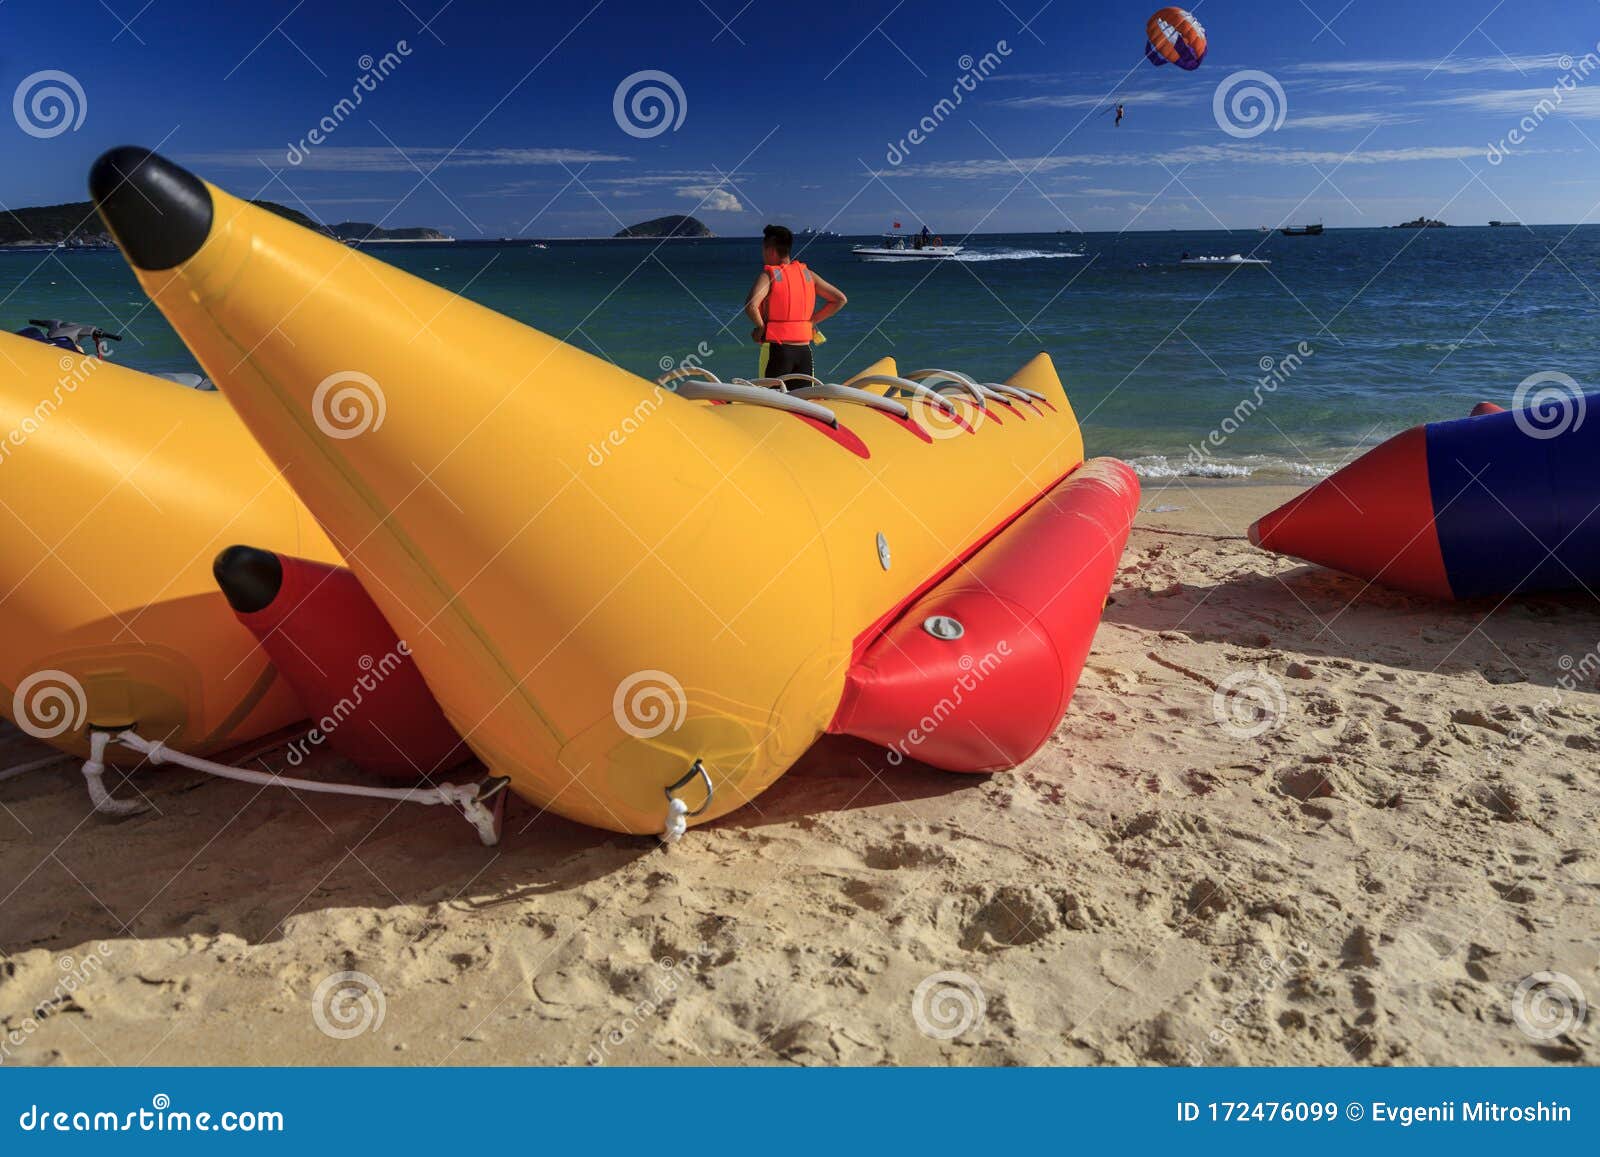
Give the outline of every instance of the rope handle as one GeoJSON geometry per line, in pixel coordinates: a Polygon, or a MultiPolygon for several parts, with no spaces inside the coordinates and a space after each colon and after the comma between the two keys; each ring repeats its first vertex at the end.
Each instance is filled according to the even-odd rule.
{"type": "Polygon", "coordinates": [[[144,755],[155,766],[170,763],[221,778],[264,786],[282,787],[309,793],[342,795],[390,800],[427,806],[446,805],[456,808],[475,828],[484,846],[495,846],[500,839],[506,788],[510,781],[505,777],[490,777],[479,785],[447,783],[427,788],[382,788],[305,780],[221,764],[175,750],[162,741],[145,739],[130,729],[113,734],[106,731],[93,731],[90,738],[91,755],[82,768],[94,810],[103,814],[129,815],[146,809],[138,802],[117,800],[104,788],[105,754],[111,741],[144,755]]]}

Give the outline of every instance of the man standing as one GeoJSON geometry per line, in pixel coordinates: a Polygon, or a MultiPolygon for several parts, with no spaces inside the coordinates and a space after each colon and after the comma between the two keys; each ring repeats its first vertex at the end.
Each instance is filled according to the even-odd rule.
{"type": "Polygon", "coordinates": [[[763,267],[747,298],[745,313],[755,325],[751,338],[762,347],[760,377],[779,377],[791,373],[814,374],[812,347],[816,324],[838,313],[848,301],[842,292],[818,276],[802,262],[791,259],[793,235],[787,227],[769,224],[763,231],[763,267]],[[818,296],[824,300],[820,311],[815,307],[818,296]]]}

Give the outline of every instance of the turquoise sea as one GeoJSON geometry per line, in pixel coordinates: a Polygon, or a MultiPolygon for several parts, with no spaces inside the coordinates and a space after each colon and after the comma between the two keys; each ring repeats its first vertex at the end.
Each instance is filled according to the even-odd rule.
{"type": "MultiPolygon", "coordinates": [[[[968,251],[948,261],[861,262],[849,250],[864,239],[820,238],[808,240],[802,257],[849,295],[849,309],[824,327],[829,341],[818,349],[819,373],[836,381],[886,353],[904,369],[941,366],[1001,379],[1039,349],[1053,354],[1084,427],[1089,451],[1129,457],[1146,474],[1311,475],[1415,422],[1464,414],[1478,400],[1508,401],[1519,383],[1534,373],[1559,370],[1592,389],[1600,366],[1600,226],[1532,228],[1344,229],[1305,239],[1236,231],[1061,235],[981,235],[966,239],[968,251]],[[1183,252],[1270,258],[1268,268],[1184,268],[1173,265],[1183,252]],[[1189,452],[1214,432],[1222,439],[1204,456],[1189,452]],[[1232,417],[1245,398],[1252,401],[1241,421],[1232,417]]],[[[758,241],[732,238],[673,242],[550,241],[544,250],[521,244],[476,243],[373,246],[378,257],[650,377],[693,353],[723,377],[753,373],[756,353],[740,305],[759,264],[758,241]]],[[[138,369],[195,369],[186,351],[113,251],[0,252],[0,326],[15,330],[32,317],[62,317],[126,333],[115,360],[138,369]]]]}

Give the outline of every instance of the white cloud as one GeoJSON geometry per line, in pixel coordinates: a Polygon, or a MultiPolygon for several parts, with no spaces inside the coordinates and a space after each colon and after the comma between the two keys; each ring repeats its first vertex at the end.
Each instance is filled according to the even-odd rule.
{"type": "Polygon", "coordinates": [[[1394,124],[1417,119],[1403,117],[1396,114],[1380,112],[1353,112],[1336,114],[1318,114],[1307,116],[1291,114],[1285,127],[1318,130],[1333,130],[1363,128],[1394,124]]]}
{"type": "Polygon", "coordinates": [[[1013,97],[994,102],[998,106],[1012,108],[1037,108],[1090,109],[1101,107],[1111,110],[1119,103],[1128,105],[1175,104],[1195,103],[1202,95],[1209,99],[1209,92],[1172,89],[1121,91],[1110,95],[1103,93],[1083,93],[1049,94],[1025,97],[1013,97]]]}
{"type": "Polygon", "coordinates": [[[742,212],[744,207],[735,194],[725,188],[704,186],[690,186],[676,190],[678,196],[699,202],[699,210],[711,212],[742,212]]]}
{"type": "MultiPolygon", "coordinates": [[[[450,149],[436,147],[323,146],[300,150],[303,159],[293,168],[303,171],[375,173],[428,171],[434,167],[530,166],[578,165],[627,161],[627,156],[581,149],[539,148],[450,149]]],[[[287,146],[280,149],[247,149],[183,155],[184,162],[200,168],[259,167],[264,164],[275,170],[287,167],[287,146]]]]}
{"type": "Polygon", "coordinates": [[[1296,91],[1303,89],[1321,94],[1368,93],[1379,94],[1400,94],[1407,91],[1404,86],[1372,80],[1348,80],[1322,83],[1296,82],[1296,91]]]}
{"type": "Polygon", "coordinates": [[[1175,158],[1186,164],[1278,165],[1299,164],[1362,166],[1396,163],[1477,158],[1483,155],[1483,146],[1424,146],[1355,151],[1319,150],[1240,144],[1187,146],[1179,152],[1142,155],[1092,154],[1055,155],[1043,157],[986,158],[909,165],[877,171],[879,177],[973,180],[1008,177],[1019,180],[1021,174],[1037,175],[1080,166],[1106,166],[1139,164],[1171,166],[1175,158]]]}
{"type": "Polygon", "coordinates": [[[1412,72],[1463,75],[1483,73],[1525,73],[1562,67],[1560,55],[1552,53],[1470,57],[1370,60],[1321,60],[1290,65],[1280,70],[1286,73],[1309,73],[1318,74],[1341,73],[1393,73],[1412,72]]]}
{"type": "MultiPolygon", "coordinates": [[[[585,175],[584,182],[590,185],[642,186],[682,186],[690,184],[708,187],[720,187],[731,183],[736,173],[711,170],[680,170],[676,171],[661,171],[620,176],[598,177],[592,180],[585,175]]],[[[741,178],[747,178],[749,173],[737,174],[741,178]]]]}
{"type": "Polygon", "coordinates": [[[346,205],[375,204],[390,205],[394,204],[395,198],[374,196],[368,197],[325,197],[311,196],[304,199],[310,205],[346,205]]]}
{"type": "Polygon", "coordinates": [[[1581,87],[1565,90],[1553,87],[1482,91],[1437,99],[1426,103],[1434,106],[1466,109],[1482,113],[1544,116],[1557,115],[1585,119],[1600,119],[1600,89],[1581,87]]]}

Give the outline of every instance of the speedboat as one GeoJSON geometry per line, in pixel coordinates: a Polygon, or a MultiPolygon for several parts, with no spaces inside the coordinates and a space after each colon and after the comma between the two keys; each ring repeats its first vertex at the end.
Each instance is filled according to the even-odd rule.
{"type": "Polygon", "coordinates": [[[1269,266],[1272,262],[1268,259],[1248,257],[1236,253],[1228,256],[1201,256],[1182,258],[1178,264],[1187,267],[1206,267],[1269,266]]]}
{"type": "Polygon", "coordinates": [[[915,239],[898,233],[884,234],[882,245],[854,246],[850,252],[864,260],[889,260],[936,259],[952,257],[962,252],[965,247],[960,245],[925,244],[918,246],[915,239]]]}

